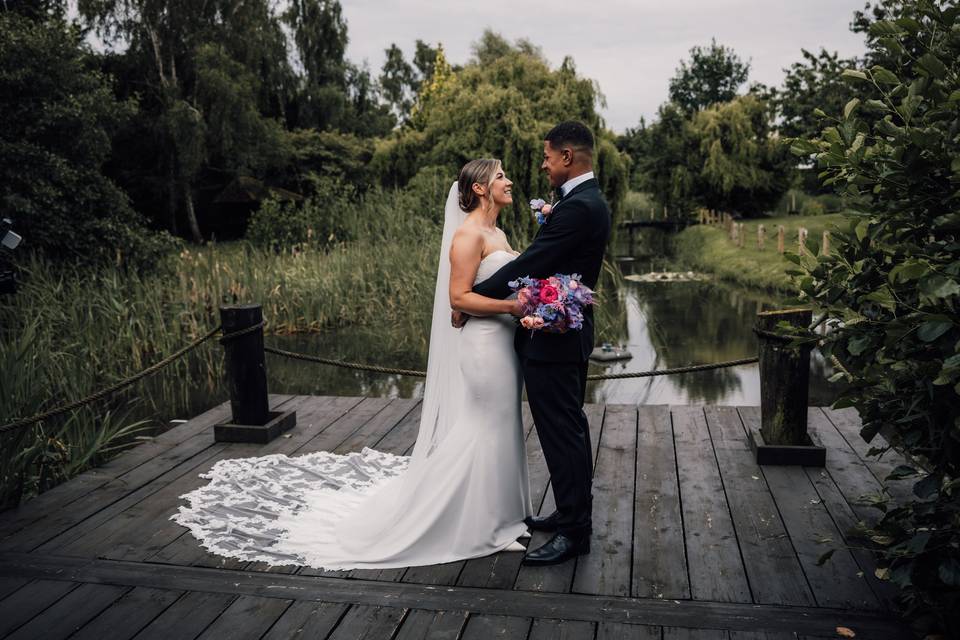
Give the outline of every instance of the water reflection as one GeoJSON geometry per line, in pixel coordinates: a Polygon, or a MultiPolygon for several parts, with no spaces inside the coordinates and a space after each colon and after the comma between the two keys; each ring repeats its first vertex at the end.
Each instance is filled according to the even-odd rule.
{"type": "MultiPolygon", "coordinates": [[[[609,339],[627,346],[634,358],[607,366],[591,365],[591,373],[642,371],[750,357],[757,354],[756,336],[751,331],[757,311],[782,306],[777,298],[714,282],[626,283],[618,293],[625,318],[612,323],[605,332],[609,339]]],[[[588,397],[591,402],[638,404],[684,404],[759,405],[760,397],[758,366],[744,366],[678,375],[596,382],[588,385],[588,397]]],[[[268,371],[271,391],[297,394],[422,397],[422,379],[353,371],[268,356],[268,371]]],[[[425,318],[421,339],[391,338],[389,332],[346,330],[331,334],[267,338],[267,342],[281,348],[342,359],[415,369],[425,369],[428,328],[425,318]]],[[[825,380],[833,371],[816,351],[811,364],[810,403],[816,405],[829,405],[836,393],[825,380]]]]}

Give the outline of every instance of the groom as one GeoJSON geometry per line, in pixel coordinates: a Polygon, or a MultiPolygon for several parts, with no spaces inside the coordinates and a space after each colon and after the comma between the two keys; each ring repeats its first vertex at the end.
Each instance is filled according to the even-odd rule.
{"type": "MultiPolygon", "coordinates": [[[[556,533],[548,542],[536,550],[528,551],[523,560],[525,565],[552,565],[589,552],[592,499],[592,457],[588,422],[583,411],[588,358],[593,349],[594,323],[592,307],[585,308],[582,329],[556,334],[517,329],[515,344],[520,360],[530,406],[549,471],[557,510],[548,516],[527,518],[526,523],[531,529],[556,533]]],[[[555,274],[581,273],[583,283],[592,288],[596,286],[611,225],[610,212],[593,172],[594,138],[588,127],[579,122],[569,121],[558,124],[545,136],[542,168],[560,197],[529,247],[519,256],[473,288],[474,292],[492,298],[507,298],[512,292],[507,283],[523,276],[546,278],[555,274]]]]}

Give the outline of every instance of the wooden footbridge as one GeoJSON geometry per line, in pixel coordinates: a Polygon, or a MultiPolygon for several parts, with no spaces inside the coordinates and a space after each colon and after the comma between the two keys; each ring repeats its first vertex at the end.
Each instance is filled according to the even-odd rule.
{"type": "MultiPolygon", "coordinates": [[[[839,626],[872,640],[908,638],[910,634],[892,617],[890,585],[875,579],[873,558],[845,534],[858,519],[874,516],[857,502],[859,495],[879,491],[881,479],[899,461],[868,458],[855,412],[810,408],[808,426],[827,448],[826,467],[757,466],[746,435],[761,419],[757,407],[588,405],[595,456],[593,553],[562,565],[543,568],[522,567],[517,552],[444,565],[380,571],[324,572],[293,566],[275,567],[220,558],[205,552],[187,530],[170,520],[183,495],[207,481],[198,477],[220,459],[278,453],[293,455],[322,450],[349,452],[368,446],[396,453],[409,452],[416,436],[419,408],[417,400],[346,397],[271,396],[272,408],[297,411],[296,427],[266,444],[216,442],[212,426],[229,418],[229,404],[221,405],[90,471],[0,515],[0,637],[97,639],[287,638],[336,639],[554,639],[771,640],[835,638],[839,626]],[[824,564],[817,559],[832,547],[837,550],[824,564]]],[[[547,470],[529,414],[525,409],[526,442],[535,504],[543,514],[554,509],[547,470]]]]}

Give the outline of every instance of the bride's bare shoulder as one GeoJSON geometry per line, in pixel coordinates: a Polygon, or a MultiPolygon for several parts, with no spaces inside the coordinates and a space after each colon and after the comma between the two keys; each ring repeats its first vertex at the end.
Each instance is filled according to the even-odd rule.
{"type": "Polygon", "coordinates": [[[484,243],[484,239],[481,231],[471,225],[463,224],[454,233],[451,243],[451,253],[456,252],[482,253],[484,243]]]}

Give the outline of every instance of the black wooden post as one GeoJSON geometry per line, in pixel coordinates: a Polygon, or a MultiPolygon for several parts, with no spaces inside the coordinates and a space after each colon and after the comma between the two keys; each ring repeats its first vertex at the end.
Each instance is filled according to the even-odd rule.
{"type": "Polygon", "coordinates": [[[225,336],[251,328],[250,332],[224,340],[226,381],[229,389],[232,417],[231,422],[215,425],[214,432],[216,441],[266,443],[295,425],[295,412],[270,412],[267,388],[263,333],[261,325],[263,318],[260,304],[246,304],[220,307],[222,329],[225,336]]]}
{"type": "Polygon", "coordinates": [[[820,466],[825,465],[825,449],[812,439],[807,428],[809,373],[811,348],[809,344],[791,347],[789,339],[773,336],[779,322],[786,321],[799,333],[809,326],[812,316],[811,309],[789,309],[758,313],[756,326],[759,346],[759,370],[761,393],[761,428],[748,434],[759,464],[770,464],[820,466]]]}

